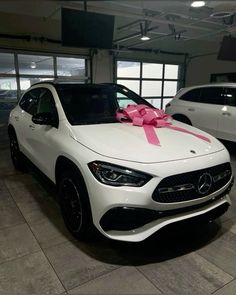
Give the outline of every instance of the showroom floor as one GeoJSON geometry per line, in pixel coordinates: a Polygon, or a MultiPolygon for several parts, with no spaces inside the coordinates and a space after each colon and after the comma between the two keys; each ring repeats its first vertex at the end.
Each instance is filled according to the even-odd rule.
{"type": "MultiPolygon", "coordinates": [[[[235,295],[236,281],[236,203],[230,209],[221,219],[206,226],[194,226],[180,225],[165,229],[159,234],[140,244],[120,243],[101,238],[89,243],[75,241],[68,233],[63,224],[58,207],[55,201],[55,189],[39,175],[33,171],[26,174],[19,173],[14,170],[11,163],[4,130],[0,127],[0,295],[67,294],[190,294],[198,294],[235,295]]],[[[236,172],[236,146],[230,146],[234,171],[236,172]]],[[[236,186],[234,186],[231,195],[233,202],[236,202],[236,186]]]]}

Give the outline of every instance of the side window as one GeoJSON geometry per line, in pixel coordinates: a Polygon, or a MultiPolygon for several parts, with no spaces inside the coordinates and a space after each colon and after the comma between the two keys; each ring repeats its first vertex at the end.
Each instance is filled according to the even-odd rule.
{"type": "Polygon", "coordinates": [[[116,92],[116,97],[118,104],[120,108],[124,108],[128,106],[126,105],[132,104],[136,104],[133,100],[124,94],[120,92],[116,92]]]}
{"type": "Polygon", "coordinates": [[[26,112],[32,115],[36,113],[37,109],[38,102],[40,94],[40,88],[36,88],[36,89],[31,90],[24,94],[19,104],[22,109],[26,112]]]}
{"type": "Polygon", "coordinates": [[[202,88],[202,89],[200,102],[203,103],[213,104],[224,105],[225,100],[224,102],[223,88],[221,87],[206,87],[202,88]]]}
{"type": "Polygon", "coordinates": [[[38,113],[44,113],[46,112],[54,114],[54,115],[58,113],[57,112],[55,104],[54,98],[50,90],[46,88],[41,88],[41,91],[38,105],[37,112],[38,113]]]}
{"type": "Polygon", "coordinates": [[[201,90],[201,88],[196,88],[198,89],[194,89],[189,91],[185,93],[178,99],[183,100],[194,102],[199,102],[200,98],[201,90]]]}
{"type": "Polygon", "coordinates": [[[227,88],[226,90],[225,99],[225,103],[230,106],[236,106],[236,88],[227,88]]]}

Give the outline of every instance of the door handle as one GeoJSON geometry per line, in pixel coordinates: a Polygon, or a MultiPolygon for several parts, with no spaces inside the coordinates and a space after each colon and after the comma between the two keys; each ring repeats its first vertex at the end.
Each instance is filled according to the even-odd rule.
{"type": "Polygon", "coordinates": [[[222,115],[227,116],[231,116],[231,113],[229,112],[222,112],[222,115]]]}
{"type": "Polygon", "coordinates": [[[15,120],[18,121],[19,121],[19,116],[14,116],[15,120]]]}
{"type": "Polygon", "coordinates": [[[30,124],[29,126],[33,131],[35,129],[35,125],[30,124]]]}
{"type": "Polygon", "coordinates": [[[195,109],[193,108],[189,108],[188,111],[195,111],[195,109]]]}

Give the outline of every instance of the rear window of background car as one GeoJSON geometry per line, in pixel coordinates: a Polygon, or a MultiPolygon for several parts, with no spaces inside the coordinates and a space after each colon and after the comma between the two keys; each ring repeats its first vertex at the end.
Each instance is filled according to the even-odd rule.
{"type": "Polygon", "coordinates": [[[201,87],[203,88],[199,88],[193,89],[187,92],[180,97],[181,100],[183,100],[201,103],[215,104],[224,105],[225,100],[224,98],[223,91],[223,87],[201,87]]]}

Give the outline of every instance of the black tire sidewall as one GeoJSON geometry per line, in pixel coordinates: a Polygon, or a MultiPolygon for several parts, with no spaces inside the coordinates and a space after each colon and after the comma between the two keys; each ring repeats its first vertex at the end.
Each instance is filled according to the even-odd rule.
{"type": "Polygon", "coordinates": [[[22,171],[24,170],[24,166],[22,158],[22,155],[20,151],[18,141],[15,133],[11,132],[9,135],[10,145],[11,153],[11,157],[13,164],[15,168],[16,169],[22,171]],[[17,149],[16,160],[12,155],[12,149],[11,142],[14,140],[15,141],[17,149]]]}
{"type": "Polygon", "coordinates": [[[88,194],[84,182],[78,172],[73,169],[69,170],[64,171],[61,176],[59,179],[59,183],[58,187],[59,191],[59,201],[61,209],[61,211],[65,224],[70,232],[75,238],[80,239],[88,239],[89,237],[90,231],[92,231],[93,227],[91,211],[90,207],[88,194]],[[78,195],[80,201],[82,214],[81,223],[78,231],[72,230],[72,228],[64,212],[62,197],[63,199],[64,197],[62,190],[63,183],[66,178],[71,180],[75,186],[78,192],[79,197],[78,195]]]}

